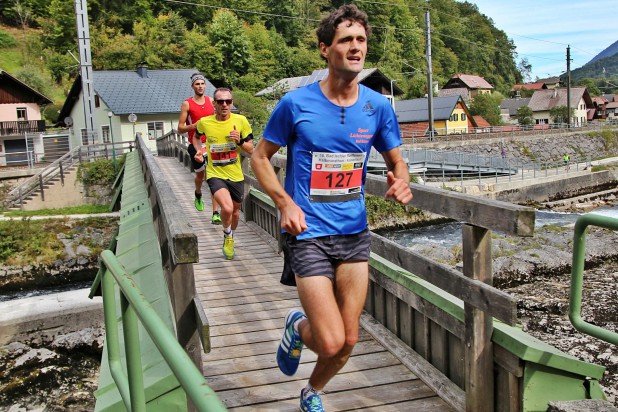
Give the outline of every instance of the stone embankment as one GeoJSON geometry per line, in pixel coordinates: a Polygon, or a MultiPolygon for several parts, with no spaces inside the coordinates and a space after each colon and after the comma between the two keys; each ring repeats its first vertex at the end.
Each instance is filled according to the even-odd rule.
{"type": "MultiPolygon", "coordinates": [[[[97,378],[104,337],[102,302],[100,297],[88,299],[88,288],[0,302],[0,410],[17,411],[85,411],[94,409],[93,393],[97,386],[97,378]]],[[[75,231],[69,234],[58,233],[57,237],[63,246],[62,258],[46,265],[0,266],[0,293],[5,296],[16,292],[69,284],[86,280],[92,281],[98,269],[98,252],[109,245],[116,228],[116,217],[105,220],[101,227],[83,227],[77,220],[68,222],[75,231]]]]}

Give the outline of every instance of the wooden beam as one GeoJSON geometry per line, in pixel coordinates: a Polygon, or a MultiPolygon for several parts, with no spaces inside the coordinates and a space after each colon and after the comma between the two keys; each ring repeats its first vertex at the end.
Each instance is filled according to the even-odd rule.
{"type": "MultiPolygon", "coordinates": [[[[410,186],[414,196],[412,200],[408,205],[414,207],[449,218],[506,234],[520,236],[533,236],[535,221],[535,208],[526,207],[491,199],[481,198],[452,191],[411,183],[410,186]]],[[[386,178],[381,176],[367,174],[365,189],[366,193],[379,196],[383,196],[387,189],[386,178]]]]}
{"type": "Polygon", "coordinates": [[[434,261],[420,254],[372,232],[372,251],[390,262],[431,283],[452,295],[467,302],[474,307],[487,312],[491,316],[495,317],[510,325],[515,325],[517,318],[516,299],[507,293],[494,288],[490,285],[476,279],[469,278],[449,266],[434,261]]]}

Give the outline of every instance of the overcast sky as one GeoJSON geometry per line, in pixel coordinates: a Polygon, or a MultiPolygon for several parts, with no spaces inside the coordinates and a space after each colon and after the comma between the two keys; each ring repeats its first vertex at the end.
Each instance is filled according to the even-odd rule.
{"type": "Polygon", "coordinates": [[[561,0],[467,0],[471,3],[476,4],[480,12],[493,20],[495,27],[504,31],[517,47],[517,52],[520,59],[525,57],[532,66],[531,80],[559,75],[566,71],[566,54],[567,44],[571,49],[571,70],[581,67],[609,46],[618,40],[618,26],[616,19],[618,3],[607,0],[585,1],[561,0]]]}

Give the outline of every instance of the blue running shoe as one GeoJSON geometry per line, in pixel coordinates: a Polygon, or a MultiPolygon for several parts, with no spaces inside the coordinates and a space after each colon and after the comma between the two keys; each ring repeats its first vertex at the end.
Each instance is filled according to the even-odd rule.
{"type": "Polygon", "coordinates": [[[304,399],[304,393],[305,389],[301,390],[300,403],[300,410],[304,412],[324,412],[322,404],[321,399],[318,393],[311,395],[306,399],[304,399]]]}
{"type": "Polygon", "coordinates": [[[293,325],[297,320],[307,318],[300,310],[293,309],[288,312],[285,318],[285,329],[277,353],[277,362],[280,369],[285,375],[291,376],[295,374],[298,368],[300,360],[301,352],[303,348],[303,344],[298,333],[294,331],[293,325]]]}

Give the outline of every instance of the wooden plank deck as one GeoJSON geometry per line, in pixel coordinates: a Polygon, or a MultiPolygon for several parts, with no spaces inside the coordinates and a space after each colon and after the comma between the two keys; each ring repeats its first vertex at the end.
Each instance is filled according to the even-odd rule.
{"type": "MultiPolygon", "coordinates": [[[[174,158],[156,157],[176,196],[198,238],[200,262],[194,265],[197,290],[211,326],[211,353],[203,355],[205,375],[209,384],[231,411],[297,411],[299,390],[306,384],[317,356],[307,348],[303,353],[298,373],[291,377],[282,374],[276,364],[275,355],[281,335],[285,315],[290,308],[300,307],[295,288],[283,286],[279,282],[283,261],[256,226],[241,220],[235,235],[236,258],[228,262],[222,255],[223,236],[221,227],[210,224],[212,208],[206,183],[203,188],[206,209],[202,212],[195,211],[193,176],[174,158]]],[[[453,410],[365,330],[361,330],[361,336],[352,356],[344,368],[328,385],[322,399],[326,411],[448,411],[453,410]]]]}

